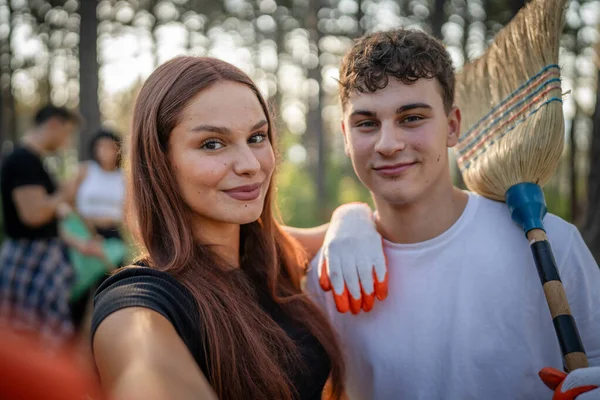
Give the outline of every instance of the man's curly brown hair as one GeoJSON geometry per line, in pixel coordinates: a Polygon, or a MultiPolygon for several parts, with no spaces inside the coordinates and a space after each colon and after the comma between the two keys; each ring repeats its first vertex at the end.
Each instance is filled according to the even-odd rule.
{"type": "Polygon", "coordinates": [[[374,33],[363,37],[358,40],[344,57],[340,73],[339,87],[342,106],[345,110],[350,94],[355,91],[362,93],[372,93],[387,86],[389,77],[394,78],[406,84],[411,84],[420,79],[437,79],[440,87],[445,110],[447,113],[453,108],[454,98],[455,76],[451,58],[444,46],[439,40],[428,34],[419,30],[401,29],[374,33]]]}

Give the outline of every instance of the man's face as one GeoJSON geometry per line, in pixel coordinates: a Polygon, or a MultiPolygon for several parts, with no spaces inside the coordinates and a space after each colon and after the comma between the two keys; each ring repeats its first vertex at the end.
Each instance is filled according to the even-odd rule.
{"type": "Polygon", "coordinates": [[[342,122],[346,151],[351,158],[356,173],[365,186],[372,192],[376,202],[381,201],[397,205],[412,203],[427,195],[434,186],[447,180],[451,180],[448,163],[448,148],[456,144],[460,129],[460,111],[455,108],[446,114],[438,82],[432,79],[420,79],[410,86],[390,77],[387,87],[372,93],[353,92],[349,97],[345,108],[342,122]]]}
{"type": "Polygon", "coordinates": [[[51,151],[56,151],[61,150],[69,146],[73,135],[77,127],[75,123],[69,120],[64,120],[55,117],[50,119],[46,122],[48,131],[50,136],[49,147],[51,148],[47,149],[51,151]]]}

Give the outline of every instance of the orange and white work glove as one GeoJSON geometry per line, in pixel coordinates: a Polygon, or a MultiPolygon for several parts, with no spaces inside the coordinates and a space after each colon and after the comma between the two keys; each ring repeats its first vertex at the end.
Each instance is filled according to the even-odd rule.
{"type": "Polygon", "coordinates": [[[553,400],[600,400],[600,367],[592,367],[576,369],[567,375],[566,373],[550,367],[545,367],[539,373],[541,379],[550,389],[554,390],[553,400]]]}
{"type": "Polygon", "coordinates": [[[375,297],[381,301],[387,297],[388,288],[386,259],[383,250],[383,241],[375,226],[370,207],[363,203],[350,203],[338,207],[333,214],[324,241],[319,263],[319,282],[323,290],[332,291],[337,310],[341,313],[345,313],[350,310],[354,314],[358,314],[362,308],[366,313],[373,308],[375,297]]]}

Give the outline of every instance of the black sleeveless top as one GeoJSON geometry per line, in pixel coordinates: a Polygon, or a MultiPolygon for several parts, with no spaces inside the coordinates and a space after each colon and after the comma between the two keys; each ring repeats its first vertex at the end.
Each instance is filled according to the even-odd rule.
{"type": "MultiPolygon", "coordinates": [[[[95,295],[92,322],[92,338],[99,325],[107,316],[116,311],[128,307],[144,307],[159,313],[170,321],[196,361],[205,376],[209,376],[209,361],[202,342],[202,325],[195,300],[187,288],[172,276],[167,273],[144,267],[122,269],[102,283],[95,295]]],[[[297,345],[303,362],[306,368],[294,368],[287,372],[300,400],[319,400],[324,386],[330,373],[330,361],[324,349],[317,339],[301,326],[293,322],[273,299],[265,293],[259,294],[259,304],[297,345]]]]}

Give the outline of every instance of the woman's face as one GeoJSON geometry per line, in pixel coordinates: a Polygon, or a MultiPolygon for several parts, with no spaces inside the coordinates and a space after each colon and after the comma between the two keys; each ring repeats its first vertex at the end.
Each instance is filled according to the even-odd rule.
{"type": "Polygon", "coordinates": [[[96,141],[94,147],[95,157],[98,161],[102,168],[106,170],[113,170],[117,168],[117,163],[119,148],[116,142],[109,138],[101,138],[96,141]]]}
{"type": "Polygon", "coordinates": [[[194,97],[183,111],[179,123],[170,134],[168,155],[180,193],[184,201],[194,213],[194,225],[199,224],[205,226],[217,223],[238,224],[246,224],[257,220],[262,212],[266,195],[274,168],[275,160],[273,149],[268,137],[268,126],[265,114],[255,93],[248,87],[241,83],[225,81],[217,83],[203,90],[194,97]]]}

